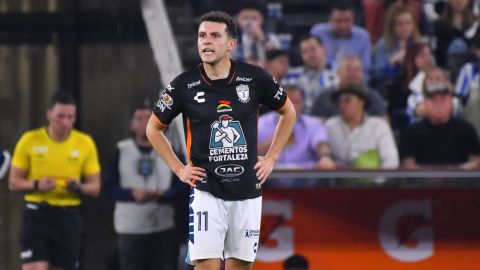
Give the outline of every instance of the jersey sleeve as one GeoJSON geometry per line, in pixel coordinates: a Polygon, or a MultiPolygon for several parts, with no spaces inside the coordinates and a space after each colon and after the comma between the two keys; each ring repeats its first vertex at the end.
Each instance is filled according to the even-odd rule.
{"type": "Polygon", "coordinates": [[[165,125],[169,125],[173,120],[176,116],[180,114],[182,107],[182,101],[180,85],[178,77],[167,86],[167,87],[161,91],[159,99],[155,105],[153,112],[161,124],[165,125]]]}
{"type": "Polygon", "coordinates": [[[86,144],[86,147],[88,147],[87,155],[82,171],[83,175],[88,175],[101,172],[100,171],[100,165],[96,146],[92,138],[88,137],[86,144]]]}
{"type": "Polygon", "coordinates": [[[28,147],[29,143],[28,135],[24,134],[17,143],[13,155],[11,164],[16,167],[22,169],[26,170],[29,168],[30,162],[28,147]]]}
{"type": "Polygon", "coordinates": [[[266,105],[273,110],[277,110],[281,108],[286,102],[287,96],[282,87],[278,83],[275,78],[268,74],[265,70],[261,70],[258,75],[257,79],[259,83],[259,89],[261,93],[261,98],[260,96],[261,103],[266,105]]]}

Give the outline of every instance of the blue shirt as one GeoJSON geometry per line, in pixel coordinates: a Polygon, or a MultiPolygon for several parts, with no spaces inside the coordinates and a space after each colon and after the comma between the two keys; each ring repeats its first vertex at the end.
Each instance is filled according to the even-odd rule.
{"type": "Polygon", "coordinates": [[[353,27],[350,36],[345,38],[338,37],[334,34],[330,24],[328,23],[320,23],[312,26],[310,33],[315,36],[321,39],[326,50],[327,58],[327,62],[331,67],[335,68],[339,59],[344,55],[357,55],[362,60],[365,76],[365,80],[368,80],[368,75],[371,65],[371,47],[370,34],[363,28],[356,26],[353,27]]]}

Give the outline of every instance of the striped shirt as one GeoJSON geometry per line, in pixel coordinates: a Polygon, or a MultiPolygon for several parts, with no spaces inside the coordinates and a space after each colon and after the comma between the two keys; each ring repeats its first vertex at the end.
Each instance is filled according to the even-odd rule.
{"type": "Polygon", "coordinates": [[[305,68],[303,65],[299,67],[291,68],[287,74],[282,80],[281,85],[295,85],[301,88],[304,92],[305,96],[304,100],[305,102],[304,109],[306,113],[310,113],[312,107],[314,102],[317,97],[323,90],[331,88],[337,85],[339,80],[337,75],[334,71],[329,69],[325,69],[318,71],[313,70],[305,68]]]}
{"type": "Polygon", "coordinates": [[[479,71],[479,65],[478,61],[474,62],[466,63],[462,68],[457,79],[455,90],[455,93],[463,98],[465,98],[469,95],[470,91],[480,88],[479,71]]]}

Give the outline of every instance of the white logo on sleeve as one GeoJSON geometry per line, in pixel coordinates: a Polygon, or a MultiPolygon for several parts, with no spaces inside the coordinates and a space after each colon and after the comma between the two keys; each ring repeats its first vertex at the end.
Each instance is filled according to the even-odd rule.
{"type": "Polygon", "coordinates": [[[201,98],[206,94],[203,92],[197,92],[196,97],[195,95],[194,100],[198,102],[199,103],[204,103],[206,101],[205,98],[201,98]]]}
{"type": "Polygon", "coordinates": [[[20,258],[25,260],[26,259],[30,259],[33,255],[33,251],[31,250],[24,250],[26,251],[22,251],[20,254],[20,258]]]}

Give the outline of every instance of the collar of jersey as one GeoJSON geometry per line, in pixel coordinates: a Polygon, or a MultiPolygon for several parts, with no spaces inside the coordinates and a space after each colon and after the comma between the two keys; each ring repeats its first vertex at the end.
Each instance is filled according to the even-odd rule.
{"type": "Polygon", "coordinates": [[[229,85],[233,82],[237,67],[237,61],[230,59],[231,63],[231,65],[229,73],[226,79],[211,80],[205,72],[203,64],[199,64],[199,69],[202,81],[206,83],[207,85],[211,86],[215,85],[216,86],[225,86],[229,85]]]}

